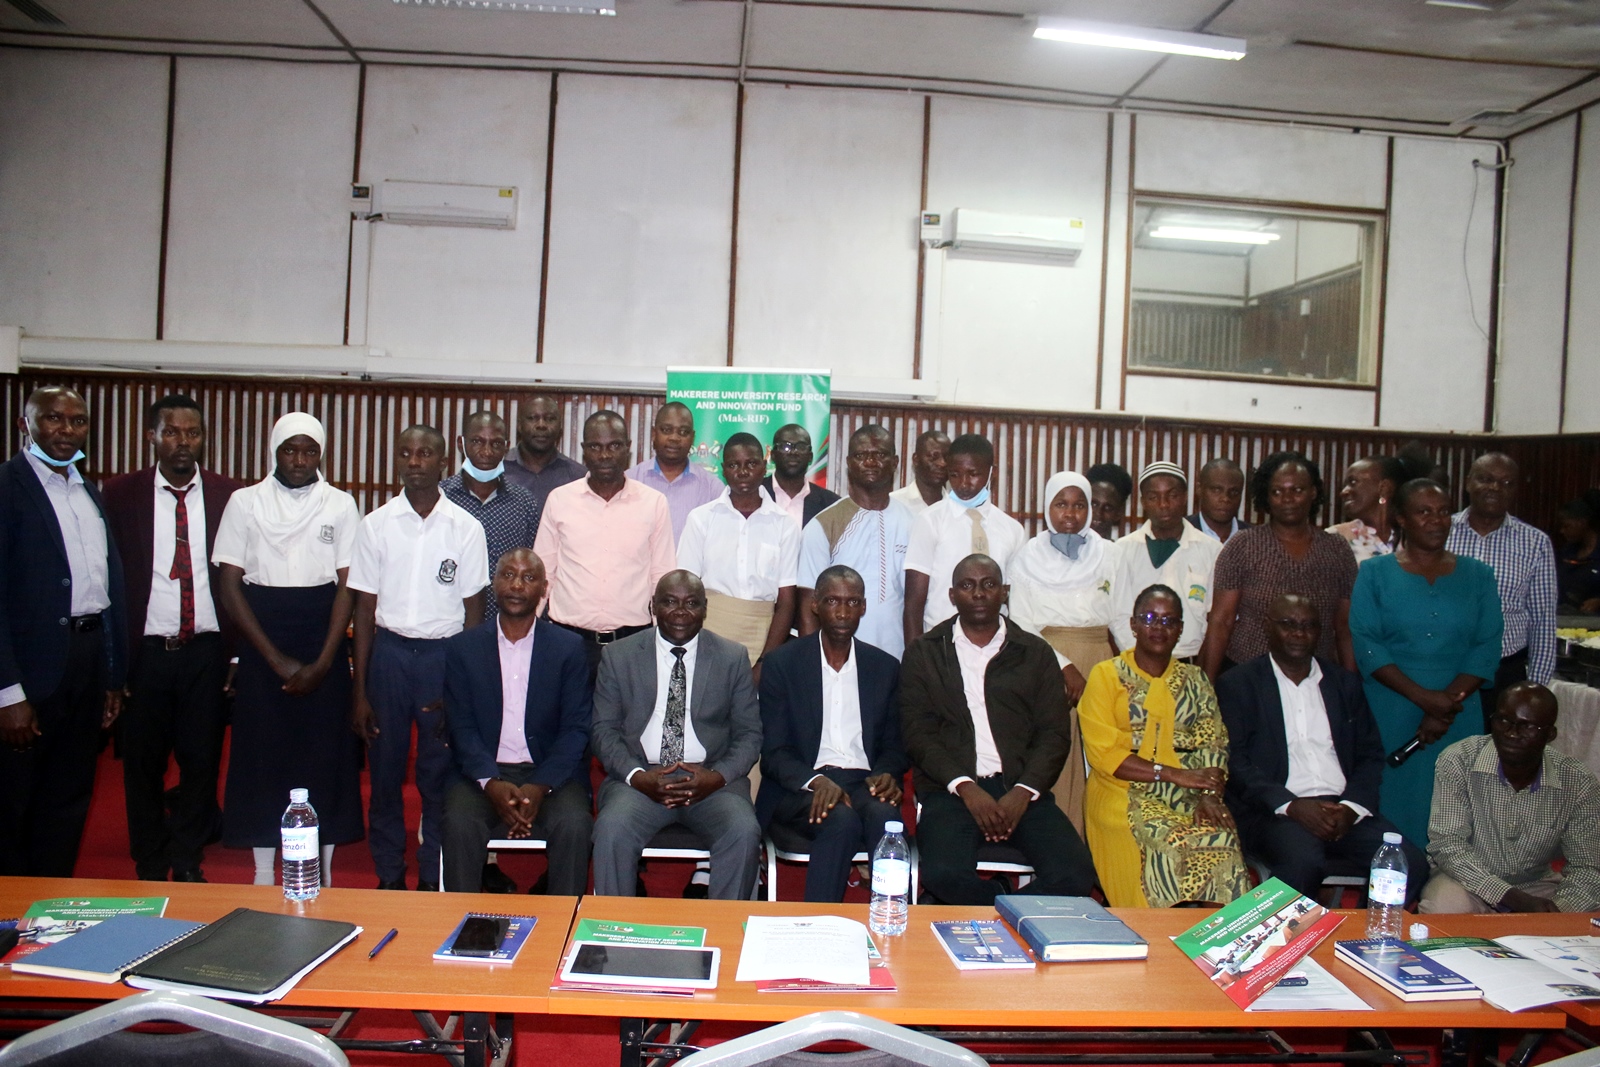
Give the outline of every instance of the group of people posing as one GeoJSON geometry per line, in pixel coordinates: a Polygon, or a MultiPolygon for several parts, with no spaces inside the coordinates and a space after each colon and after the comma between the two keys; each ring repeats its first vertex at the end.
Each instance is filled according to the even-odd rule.
{"type": "Polygon", "coordinates": [[[392,451],[401,491],[367,516],[322,474],[324,427],[308,413],[283,415],[270,434],[271,473],[247,487],[201,469],[206,430],[194,400],[165,396],[147,414],[155,465],[94,488],[78,472],[89,416],[76,392],[47,387],[27,401],[29,448],[0,467],[0,743],[0,874],[71,875],[89,803],[99,733],[119,717],[131,849],[140,878],[198,880],[207,842],[255,849],[257,881],[271,884],[279,818],[291,788],[308,788],[320,816],[326,880],[335,846],[368,836],[381,888],[408,888],[404,784],[411,759],[422,804],[416,889],[514,891],[487,851],[492,839],[543,839],[549,870],[534,889],[573,894],[598,894],[641,894],[640,853],[678,825],[711,853],[698,893],[740,899],[754,891],[763,833],[808,856],[806,899],[840,901],[857,863],[902,811],[911,770],[923,889],[934,902],[986,905],[1007,887],[976,870],[985,845],[1010,845],[1034,871],[1033,892],[1081,895],[1099,887],[1113,907],[1228,902],[1249,887],[1247,859],[1308,894],[1330,873],[1364,873],[1386,830],[1402,832],[1422,910],[1600,908],[1600,785],[1583,766],[1553,750],[1555,561],[1549,537],[1511,516],[1518,471],[1504,454],[1480,456],[1467,477],[1468,508],[1453,514],[1447,487],[1384,456],[1351,464],[1339,494],[1348,521],[1324,531],[1311,523],[1325,490],[1317,465],[1293,451],[1268,455],[1247,479],[1262,526],[1239,521],[1246,473],[1222,459],[1198,472],[1193,515],[1185,470],[1162,460],[1132,476],[1110,464],[1050,477],[1037,536],[989,500],[995,451],[981,435],[921,434],[903,488],[892,434],[870,423],[848,437],[845,496],[808,481],[814,447],[803,426],[726,440],[719,477],[694,462],[694,418],[681,403],[657,409],[648,459],[634,467],[627,422],[603,410],[583,423],[581,464],[560,454],[561,408],[542,395],[524,405],[514,443],[499,415],[472,413],[454,445],[427,425],[403,430],[392,451]],[[223,804],[216,803],[224,726],[232,727],[223,804]],[[1116,536],[1135,489],[1145,523],[1116,536]],[[364,827],[359,777],[363,748],[371,782],[364,827]],[[162,786],[173,757],[181,784],[162,786]]]}

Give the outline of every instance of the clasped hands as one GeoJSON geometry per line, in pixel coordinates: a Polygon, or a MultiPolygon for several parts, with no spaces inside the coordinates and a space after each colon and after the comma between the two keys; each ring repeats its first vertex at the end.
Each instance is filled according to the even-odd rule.
{"type": "Polygon", "coordinates": [[[679,761],[673,765],[642,770],[632,776],[630,784],[652,800],[669,808],[686,807],[707,797],[725,785],[726,781],[721,773],[697,764],[679,761]]]}
{"type": "Polygon", "coordinates": [[[957,792],[988,842],[999,842],[1008,840],[1034,796],[1020,785],[1014,787],[997,800],[970,778],[957,786],[957,792]]]}
{"type": "Polygon", "coordinates": [[[531,836],[532,826],[537,817],[544,798],[549,792],[549,786],[532,782],[519,786],[502,779],[492,779],[485,784],[484,793],[498,815],[508,828],[508,837],[512,839],[524,839],[531,836]]]}
{"type": "Polygon", "coordinates": [[[1343,838],[1357,821],[1357,813],[1345,804],[1308,798],[1299,798],[1289,802],[1285,814],[1317,838],[1327,842],[1334,842],[1343,838]]]}
{"type": "MultiPolygon", "coordinates": [[[[813,794],[808,820],[813,826],[822,823],[836,806],[842,802],[847,808],[852,806],[847,792],[833,780],[822,774],[818,774],[807,783],[813,794]]],[[[899,783],[888,772],[867,777],[865,782],[872,797],[892,806],[899,806],[903,792],[899,783]]]]}

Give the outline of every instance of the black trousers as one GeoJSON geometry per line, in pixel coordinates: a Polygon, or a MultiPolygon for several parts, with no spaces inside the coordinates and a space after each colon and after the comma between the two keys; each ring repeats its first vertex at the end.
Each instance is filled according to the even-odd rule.
{"type": "Polygon", "coordinates": [[[900,819],[900,809],[873,797],[866,784],[870,770],[827,767],[818,771],[844,789],[851,804],[837,804],[819,825],[808,822],[813,793],[805,790],[785,791],[774,810],[772,820],[811,841],[810,860],[806,870],[805,900],[809,902],[841,902],[844,896],[854,855],[863,850],[870,856],[876,848],[888,821],[900,819]]]}
{"type": "MultiPolygon", "coordinates": [[[[530,836],[547,841],[548,891],[551,895],[583,896],[588,886],[590,846],[593,820],[589,794],[575,778],[544,797],[530,836]]],[[[457,777],[446,793],[443,820],[444,889],[453,892],[480,892],[488,840],[507,837],[509,830],[476,782],[457,777]]],[[[533,780],[533,764],[499,764],[499,777],[519,786],[533,780]]],[[[420,870],[419,880],[431,881],[435,872],[420,870]]]]}
{"type": "Polygon", "coordinates": [[[40,734],[29,748],[20,752],[0,744],[0,876],[72,877],[93,791],[106,692],[107,670],[103,630],[72,631],[63,680],[54,692],[43,698],[30,698],[40,734]]]}
{"type": "MultiPolygon", "coordinates": [[[[1316,899],[1323,879],[1329,875],[1366,876],[1385,832],[1396,832],[1397,828],[1379,813],[1358,821],[1343,838],[1334,842],[1323,841],[1288,816],[1272,815],[1267,819],[1241,826],[1241,837],[1245,852],[1265,862],[1273,875],[1307,897],[1316,899]]],[[[1408,864],[1407,903],[1415,902],[1428,878],[1429,867],[1424,850],[1406,839],[1402,845],[1408,864]]],[[[1337,803],[1337,797],[1318,798],[1337,803]]]]}
{"type": "Polygon", "coordinates": [[[219,827],[218,778],[226,717],[225,686],[228,663],[220,633],[199,634],[182,647],[168,651],[162,637],[144,639],[129,679],[129,696],[120,721],[124,786],[131,853],[139,879],[165,880],[169,870],[185,873],[198,871],[206,842],[219,827]],[[169,759],[176,759],[180,777],[168,808],[164,785],[169,759]]]}
{"type": "MultiPolygon", "coordinates": [[[[1003,887],[995,881],[981,877],[976,870],[977,852],[984,839],[981,831],[961,798],[946,791],[918,795],[922,802],[918,833],[923,885],[941,904],[991,906],[1003,887]]],[[[1089,895],[1097,878],[1090,852],[1048,790],[1028,806],[1007,843],[1021,851],[1036,873],[1028,891],[1044,895],[1089,895]]],[[[1007,792],[1001,775],[977,780],[977,785],[997,799],[1007,792]]]]}
{"type": "Polygon", "coordinates": [[[649,625],[625,626],[608,632],[607,639],[603,643],[596,632],[579,627],[557,622],[556,624],[576,634],[584,640],[591,687],[595,684],[599,667],[605,648],[615,641],[649,628],[649,625]]]}
{"type": "Polygon", "coordinates": [[[1507,656],[1502,658],[1494,678],[1488,681],[1479,691],[1482,708],[1485,734],[1491,732],[1490,719],[1496,710],[1499,693],[1516,682],[1527,680],[1528,649],[1524,648],[1507,656]]]}

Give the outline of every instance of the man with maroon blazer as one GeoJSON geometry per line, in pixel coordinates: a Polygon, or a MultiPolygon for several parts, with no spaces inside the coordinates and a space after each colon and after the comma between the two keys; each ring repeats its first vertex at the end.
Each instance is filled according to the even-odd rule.
{"type": "Polygon", "coordinates": [[[225,506],[240,483],[200,468],[207,434],[199,405],[186,395],[168,395],[150,406],[146,437],[154,449],[156,465],[108,481],[102,493],[109,526],[124,560],[129,651],[128,697],[121,724],[124,787],[132,857],[141,880],[205,881],[200,865],[204,847],[219,824],[218,777],[226,713],[224,694],[230,653],[223,633],[228,624],[216,595],[218,573],[208,562],[225,506]],[[169,758],[176,757],[180,782],[169,798],[163,786],[169,758]]]}

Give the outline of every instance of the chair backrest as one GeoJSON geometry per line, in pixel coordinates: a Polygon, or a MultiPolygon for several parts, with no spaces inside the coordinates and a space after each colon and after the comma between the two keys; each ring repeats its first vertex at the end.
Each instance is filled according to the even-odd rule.
{"type": "Polygon", "coordinates": [[[803,1063],[809,1060],[850,1064],[852,1057],[828,1058],[801,1055],[799,1051],[823,1042],[850,1041],[890,1058],[854,1056],[862,1066],[885,1067],[896,1062],[924,1067],[986,1067],[980,1056],[958,1045],[855,1012],[829,1011],[808,1015],[713,1046],[678,1061],[681,1067],[762,1067],[769,1064],[803,1063]]]}
{"type": "Polygon", "coordinates": [[[115,1063],[125,1067],[140,1063],[274,1065],[285,1067],[348,1067],[347,1057],[331,1040],[306,1028],[233,1005],[198,996],[162,991],[149,991],[100,1006],[26,1035],[0,1050],[0,1067],[21,1067],[25,1065],[115,1063]],[[152,1034],[127,1034],[127,1027],[150,1022],[179,1023],[200,1033],[152,1034]]]}

